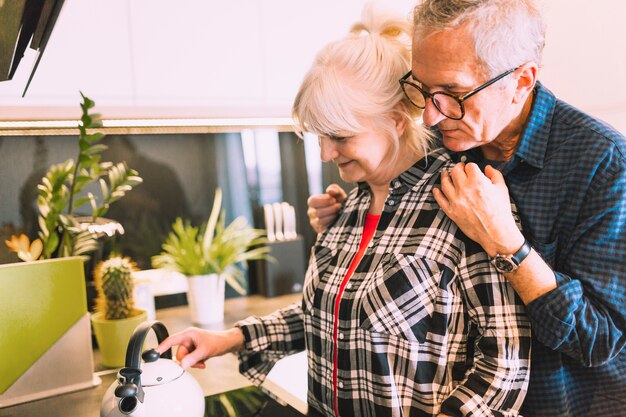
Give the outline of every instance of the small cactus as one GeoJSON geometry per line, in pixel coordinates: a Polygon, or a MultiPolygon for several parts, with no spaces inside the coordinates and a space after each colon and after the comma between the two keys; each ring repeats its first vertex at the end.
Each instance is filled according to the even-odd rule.
{"type": "Polygon", "coordinates": [[[97,312],[102,312],[106,320],[110,320],[123,319],[133,316],[134,306],[133,290],[134,284],[132,276],[132,272],[136,270],[136,265],[127,257],[121,257],[117,256],[101,262],[96,267],[94,273],[94,281],[98,294],[95,308],[97,312]]]}

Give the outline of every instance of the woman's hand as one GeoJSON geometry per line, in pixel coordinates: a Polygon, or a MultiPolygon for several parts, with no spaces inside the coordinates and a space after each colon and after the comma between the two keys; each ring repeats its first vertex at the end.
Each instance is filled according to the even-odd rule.
{"type": "Polygon", "coordinates": [[[210,331],[191,327],[165,339],[156,349],[161,354],[170,348],[177,345],[176,358],[180,363],[183,368],[193,367],[203,369],[206,367],[205,362],[209,358],[240,350],[244,348],[244,338],[243,334],[239,328],[234,328],[224,331],[210,331]]]}
{"type": "Polygon", "coordinates": [[[328,226],[334,222],[340,209],[342,208],[342,204],[347,197],[346,193],[338,184],[331,184],[326,188],[326,193],[310,196],[307,201],[308,208],[307,212],[312,228],[318,233],[323,232],[328,226]]]}

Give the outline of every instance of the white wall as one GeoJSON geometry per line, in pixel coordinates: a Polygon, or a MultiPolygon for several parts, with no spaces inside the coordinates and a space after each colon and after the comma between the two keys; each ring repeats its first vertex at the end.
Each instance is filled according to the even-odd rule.
{"type": "MultiPolygon", "coordinates": [[[[293,96],[316,51],[324,44],[343,35],[349,25],[358,18],[364,0],[319,0],[314,2],[301,0],[180,0],[176,2],[161,0],[67,0],[26,98],[20,98],[33,55],[25,57],[14,80],[0,83],[0,120],[48,118],[74,118],[78,113],[79,89],[95,100],[100,111],[107,117],[287,117],[293,96]]],[[[560,97],[626,131],[626,3],[622,0],[539,0],[544,7],[549,27],[544,66],[540,79],[560,97]]],[[[387,0],[391,7],[409,13],[414,0],[387,0]]]]}

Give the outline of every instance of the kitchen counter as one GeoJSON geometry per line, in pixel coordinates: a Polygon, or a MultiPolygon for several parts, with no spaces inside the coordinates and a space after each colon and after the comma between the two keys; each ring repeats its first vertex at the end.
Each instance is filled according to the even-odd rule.
{"type": "MultiPolygon", "coordinates": [[[[101,402],[105,392],[115,379],[117,369],[104,369],[99,363],[97,349],[94,353],[94,361],[96,365],[96,375],[102,380],[101,384],[93,388],[0,409],[0,417],[98,417],[101,402]]],[[[190,373],[198,380],[206,396],[247,386],[251,383],[238,372],[238,362],[235,355],[228,354],[221,357],[212,358],[206,362],[206,369],[189,369],[190,373]]],[[[237,321],[251,315],[263,315],[271,312],[292,302],[299,302],[301,294],[292,294],[269,298],[256,295],[225,300],[225,323],[211,328],[217,330],[230,327],[237,321]]],[[[170,334],[183,330],[191,325],[187,306],[156,310],[156,318],[165,324],[170,334]]],[[[270,380],[264,384],[268,390],[277,395],[302,413],[306,413],[306,405],[302,399],[270,380]]],[[[156,347],[156,338],[149,339],[156,347]]]]}

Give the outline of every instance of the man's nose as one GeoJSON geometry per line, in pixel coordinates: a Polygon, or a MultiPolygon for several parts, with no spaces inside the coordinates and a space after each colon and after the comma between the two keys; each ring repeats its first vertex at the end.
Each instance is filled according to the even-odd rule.
{"type": "Polygon", "coordinates": [[[436,107],[431,99],[425,99],[425,106],[422,116],[424,125],[428,127],[433,127],[437,125],[440,121],[446,118],[436,107]]]}

